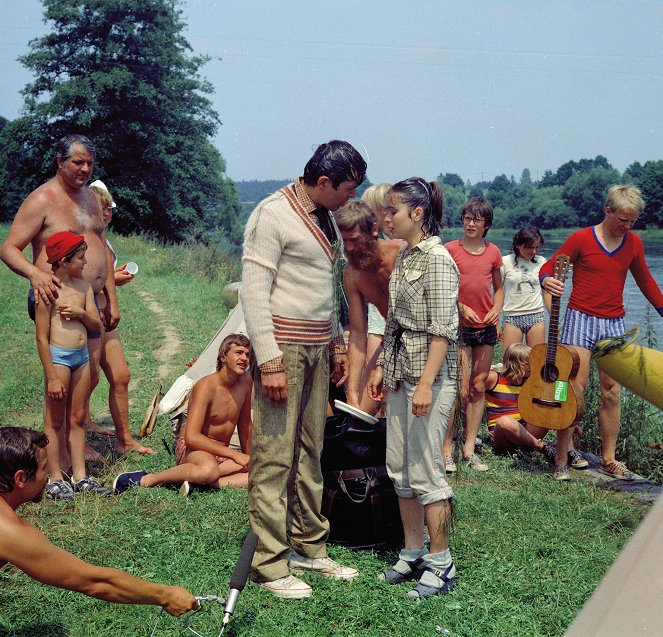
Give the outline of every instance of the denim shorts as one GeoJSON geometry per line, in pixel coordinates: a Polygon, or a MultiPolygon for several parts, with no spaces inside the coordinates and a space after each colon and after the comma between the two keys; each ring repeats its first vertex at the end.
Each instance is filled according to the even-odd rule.
{"type": "Polygon", "coordinates": [[[497,334],[497,330],[495,326],[489,326],[481,328],[475,328],[462,326],[461,339],[462,345],[467,346],[486,345],[490,345],[494,346],[498,341],[497,334]]]}

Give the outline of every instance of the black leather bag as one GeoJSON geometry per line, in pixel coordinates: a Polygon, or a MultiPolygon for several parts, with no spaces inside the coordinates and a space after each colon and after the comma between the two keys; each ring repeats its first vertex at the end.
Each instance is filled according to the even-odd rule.
{"type": "Polygon", "coordinates": [[[336,415],[327,418],[323,451],[321,461],[324,483],[322,512],[330,521],[330,542],[356,549],[383,549],[399,546],[404,538],[398,505],[398,500],[385,466],[386,456],[386,420],[382,419],[374,426],[346,415],[336,415]]]}

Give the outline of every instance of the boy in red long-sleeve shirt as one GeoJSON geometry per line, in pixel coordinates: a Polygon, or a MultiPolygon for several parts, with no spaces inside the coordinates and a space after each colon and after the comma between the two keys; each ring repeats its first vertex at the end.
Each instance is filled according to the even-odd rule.
{"type": "MultiPolygon", "coordinates": [[[[623,293],[627,271],[631,271],[637,284],[649,301],[663,317],[663,294],[650,273],[646,263],[641,239],[630,231],[645,205],[640,192],[635,186],[615,185],[609,190],[605,206],[605,219],[599,224],[573,233],[551,259],[541,268],[540,278],[543,289],[553,295],[562,295],[563,283],[552,276],[555,259],[560,254],[568,255],[573,265],[573,288],[567,307],[560,341],[575,350],[579,354],[580,365],[576,378],[580,391],[584,392],[588,379],[591,354],[597,340],[625,333],[623,293]]],[[[620,419],[620,385],[599,368],[601,400],[599,408],[599,420],[603,457],[601,472],[614,478],[633,481],[635,475],[615,458],[616,442],[620,419]]],[[[565,453],[571,429],[558,431],[556,466],[556,478],[569,479],[565,453]]]]}

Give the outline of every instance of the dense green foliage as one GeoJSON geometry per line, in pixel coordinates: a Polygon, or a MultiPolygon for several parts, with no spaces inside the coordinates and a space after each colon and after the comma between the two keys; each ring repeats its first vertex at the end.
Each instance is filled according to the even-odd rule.
{"type": "Polygon", "coordinates": [[[53,175],[55,166],[51,149],[56,140],[71,132],[87,135],[98,147],[95,176],[105,180],[118,204],[112,227],[120,233],[143,231],[165,239],[178,241],[191,236],[206,239],[219,228],[235,242],[242,233],[237,221],[240,209],[233,183],[225,175],[225,162],[210,141],[221,122],[208,97],[213,87],[198,74],[207,58],[188,55],[191,47],[182,34],[183,26],[177,0],[86,0],[74,3],[62,0],[42,0],[51,32],[30,42],[30,52],[20,59],[35,77],[24,89],[25,104],[22,116],[4,126],[0,135],[0,219],[10,219],[26,194],[53,175]]]}
{"type": "Polygon", "coordinates": [[[643,165],[637,162],[628,167],[623,174],[613,168],[605,157],[599,155],[594,159],[584,159],[566,162],[554,172],[547,170],[538,182],[533,182],[529,169],[524,169],[519,183],[503,174],[490,181],[473,184],[463,182],[459,175],[452,173],[440,174],[436,180],[444,186],[447,222],[452,226],[460,226],[460,211],[467,197],[484,196],[492,203],[494,210],[494,228],[519,228],[529,224],[543,229],[562,228],[591,225],[602,221],[606,192],[612,184],[625,183],[637,185],[642,191],[646,204],[645,210],[638,221],[638,226],[663,227],[663,161],[648,161],[643,165]]]}

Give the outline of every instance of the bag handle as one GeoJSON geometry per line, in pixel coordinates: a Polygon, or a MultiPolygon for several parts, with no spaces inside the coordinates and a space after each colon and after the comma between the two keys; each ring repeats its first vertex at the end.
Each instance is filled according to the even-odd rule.
{"type": "Polygon", "coordinates": [[[353,502],[359,504],[363,503],[372,489],[378,486],[378,482],[377,478],[378,472],[374,466],[362,469],[354,470],[340,470],[334,472],[339,486],[344,494],[353,502]],[[358,498],[353,497],[349,492],[345,484],[345,479],[356,479],[359,478],[366,478],[366,485],[364,494],[358,498]]]}

